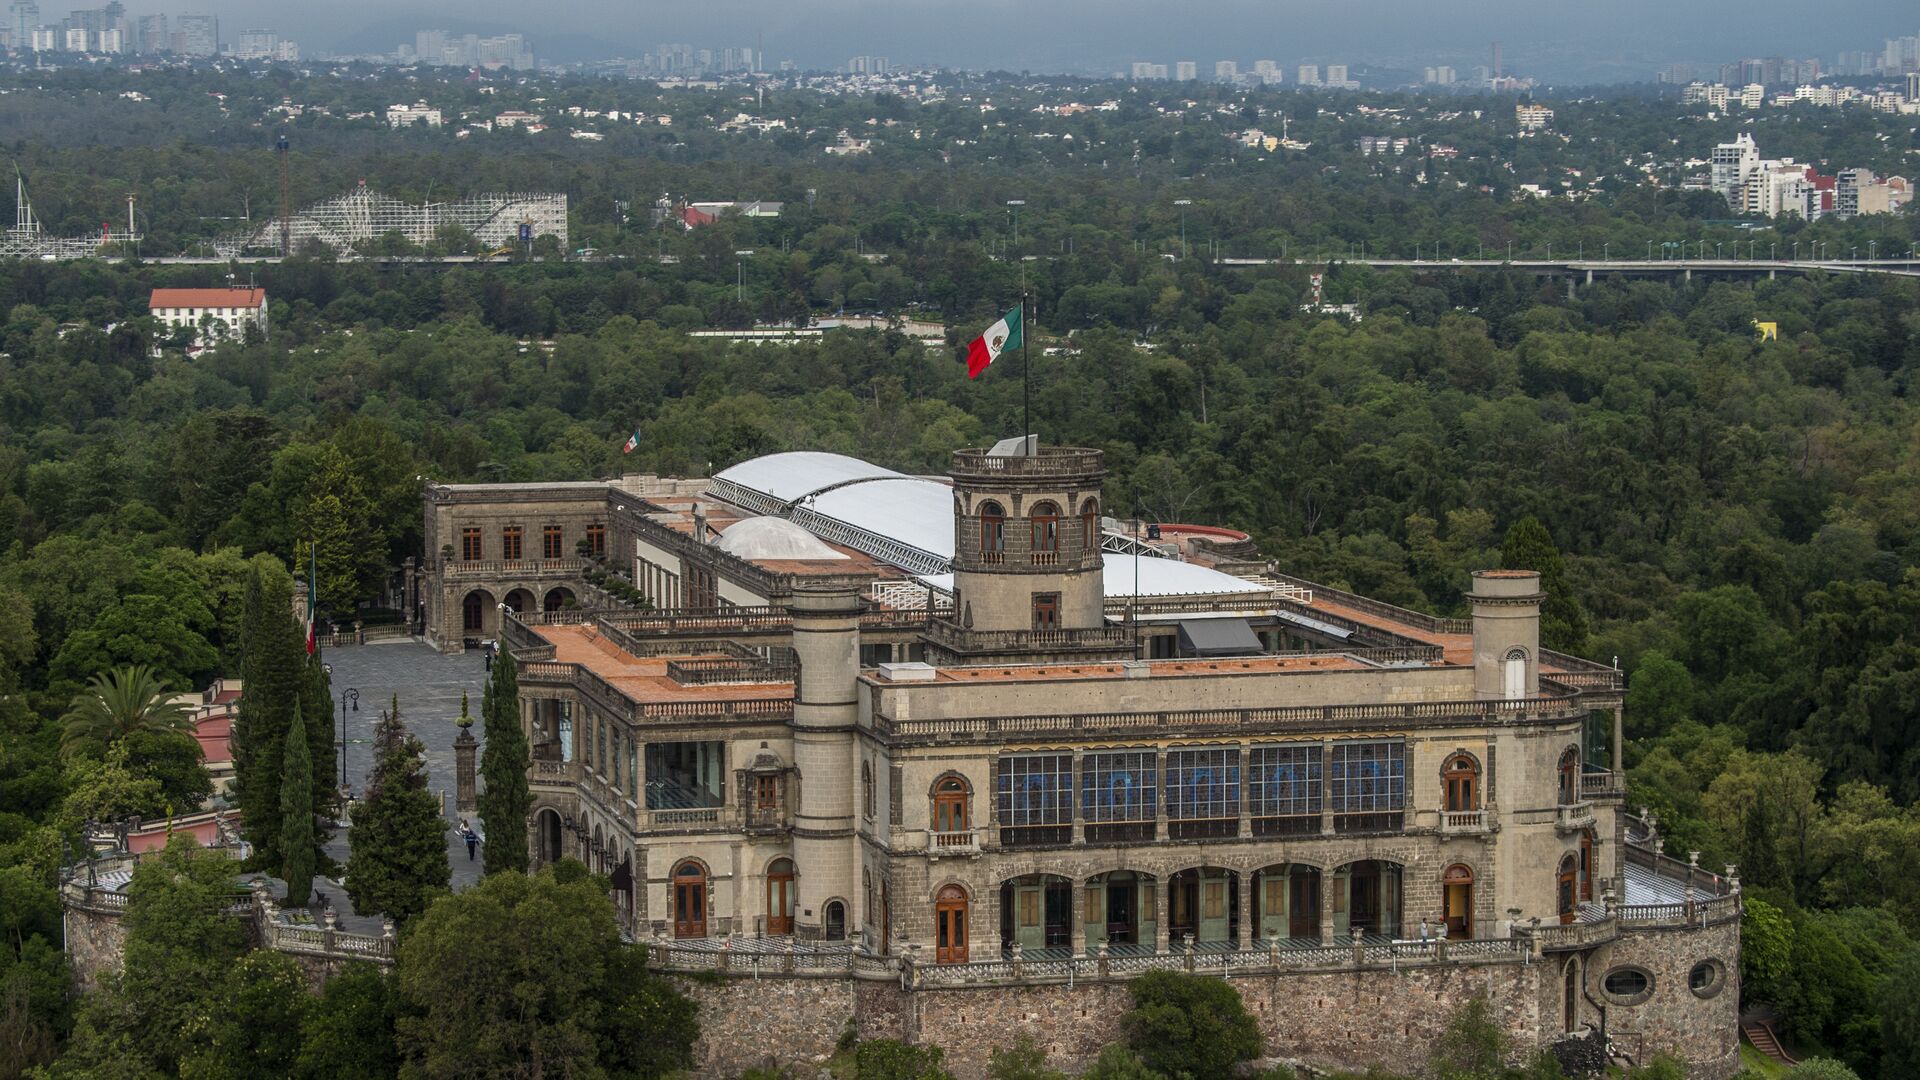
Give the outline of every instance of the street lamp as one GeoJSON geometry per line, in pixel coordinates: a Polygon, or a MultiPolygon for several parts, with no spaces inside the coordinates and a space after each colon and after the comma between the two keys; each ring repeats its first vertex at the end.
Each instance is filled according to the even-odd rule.
{"type": "Polygon", "coordinates": [[[348,788],[348,774],[346,754],[347,741],[346,732],[346,713],[350,710],[357,713],[360,694],[357,688],[348,688],[341,693],[339,725],[337,729],[341,774],[340,785],[343,791],[348,788]]]}

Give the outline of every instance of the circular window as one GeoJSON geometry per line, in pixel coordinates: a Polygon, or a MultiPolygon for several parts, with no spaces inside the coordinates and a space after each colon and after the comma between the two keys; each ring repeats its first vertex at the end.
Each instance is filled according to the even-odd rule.
{"type": "Polygon", "coordinates": [[[1602,981],[1604,992],[1616,1005],[1640,1005],[1651,996],[1653,988],[1653,975],[1645,969],[1633,966],[1621,966],[1608,971],[1602,981]]]}
{"type": "Polygon", "coordinates": [[[1724,965],[1719,960],[1707,959],[1695,964],[1688,975],[1689,990],[1699,998],[1710,998],[1718,994],[1724,987],[1726,982],[1724,965]]]}

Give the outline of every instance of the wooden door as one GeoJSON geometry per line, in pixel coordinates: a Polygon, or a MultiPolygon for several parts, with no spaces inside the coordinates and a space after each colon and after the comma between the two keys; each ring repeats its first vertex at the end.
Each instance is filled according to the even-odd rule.
{"type": "Polygon", "coordinates": [[[968,962],[968,903],[965,891],[958,886],[950,885],[942,888],[937,896],[935,916],[936,962],[942,964],[968,962]]]}
{"type": "Polygon", "coordinates": [[[793,932],[794,882],[793,864],[789,860],[779,859],[770,865],[766,883],[767,899],[767,933],[771,935],[785,935],[793,932]]]}
{"type": "Polygon", "coordinates": [[[1448,869],[1444,878],[1444,906],[1446,933],[1449,938],[1465,939],[1473,937],[1472,913],[1473,909],[1473,879],[1471,871],[1466,866],[1456,865],[1448,869]]]}
{"type": "Polygon", "coordinates": [[[1575,860],[1570,856],[1562,862],[1558,879],[1558,903],[1559,919],[1562,924],[1570,924],[1577,919],[1577,870],[1575,860]]]}
{"type": "Polygon", "coordinates": [[[1015,939],[1025,951],[1046,947],[1044,918],[1045,910],[1045,887],[1037,882],[1015,885],[1013,892],[1015,923],[1015,939]]]}
{"type": "Polygon", "coordinates": [[[1291,937],[1317,939],[1321,933],[1320,902],[1320,882],[1318,873],[1297,873],[1290,876],[1289,933],[1291,937]]]}
{"type": "Polygon", "coordinates": [[[673,884],[674,934],[676,938],[701,938],[707,936],[706,921],[706,877],[701,867],[693,863],[683,863],[675,872],[673,884]]]}
{"type": "Polygon", "coordinates": [[[1258,932],[1261,937],[1268,938],[1291,936],[1292,932],[1288,924],[1287,877],[1281,874],[1269,872],[1261,876],[1259,889],[1260,907],[1260,920],[1258,932]]]}
{"type": "Polygon", "coordinates": [[[1231,933],[1230,904],[1231,882],[1225,875],[1211,876],[1204,875],[1200,878],[1198,890],[1198,924],[1196,938],[1202,942],[1220,942],[1228,940],[1231,933]]]}

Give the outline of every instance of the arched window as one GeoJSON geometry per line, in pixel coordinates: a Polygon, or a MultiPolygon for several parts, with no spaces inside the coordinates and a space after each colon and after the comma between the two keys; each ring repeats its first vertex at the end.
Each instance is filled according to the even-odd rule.
{"type": "Polygon", "coordinates": [[[1059,528],[1060,512],[1058,505],[1050,501],[1041,501],[1033,505],[1029,513],[1033,560],[1035,564],[1043,565],[1057,561],[1060,544],[1059,528]]]}
{"type": "Polygon", "coordinates": [[[1479,800],[1478,785],[1478,768],[1473,758],[1465,754],[1457,754],[1448,759],[1443,770],[1444,810],[1451,812],[1465,812],[1477,809],[1479,800]]]}
{"type": "Polygon", "coordinates": [[[1570,853],[1563,857],[1558,870],[1557,895],[1557,905],[1560,923],[1567,924],[1574,922],[1577,917],[1577,881],[1578,873],[1576,856],[1570,853]]]}
{"type": "Polygon", "coordinates": [[[1526,680],[1527,655],[1526,650],[1516,647],[1509,650],[1504,658],[1503,669],[1503,697],[1510,699],[1526,697],[1527,678],[1526,680]]]}
{"type": "Polygon", "coordinates": [[[863,812],[866,819],[871,821],[874,817],[876,801],[875,782],[870,761],[863,760],[861,767],[861,776],[863,796],[863,812]]]}
{"type": "Polygon", "coordinates": [[[991,501],[981,503],[978,514],[979,524],[980,551],[983,563],[998,563],[1003,560],[1005,547],[1005,511],[999,503],[991,501]]]}
{"type": "Polygon", "coordinates": [[[1565,751],[1559,760],[1558,773],[1559,804],[1570,805],[1580,801],[1580,772],[1581,766],[1579,750],[1576,746],[1565,751]]]}
{"type": "Polygon", "coordinates": [[[939,890],[935,903],[935,926],[936,964],[965,963],[968,959],[968,899],[965,889],[956,884],[948,884],[939,890]]]}
{"type": "Polygon", "coordinates": [[[794,863],[789,859],[780,857],[769,864],[766,882],[766,901],[767,933],[777,935],[791,934],[793,930],[793,912],[796,900],[794,863]]]}
{"type": "Polygon", "coordinates": [[[1594,849],[1595,837],[1592,829],[1586,829],[1581,832],[1579,859],[1579,871],[1580,899],[1584,901],[1592,901],[1592,882],[1594,867],[1594,849]]]}
{"type": "Polygon", "coordinates": [[[933,831],[937,836],[954,837],[962,836],[970,830],[969,792],[964,781],[958,777],[948,776],[940,780],[935,786],[933,804],[933,831]]]}
{"type": "Polygon", "coordinates": [[[839,900],[829,901],[824,910],[824,935],[827,941],[840,941],[846,938],[846,906],[839,900]]]}
{"type": "Polygon", "coordinates": [[[1097,499],[1087,498],[1082,502],[1080,510],[1082,541],[1085,550],[1096,550],[1099,543],[1100,509],[1097,499]]]}
{"type": "Polygon", "coordinates": [[[706,876],[704,868],[694,860],[685,860],[674,869],[672,887],[673,897],[674,937],[679,938],[700,938],[706,936],[706,876]]]}

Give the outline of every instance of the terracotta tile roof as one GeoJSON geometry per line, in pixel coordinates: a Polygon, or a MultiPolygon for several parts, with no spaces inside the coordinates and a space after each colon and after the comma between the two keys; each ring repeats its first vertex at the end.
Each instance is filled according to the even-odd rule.
{"type": "MultiPolygon", "coordinates": [[[[1289,657],[1260,656],[1149,661],[1154,678],[1174,676],[1210,676],[1298,671],[1356,670],[1370,668],[1342,653],[1329,652],[1321,654],[1289,657]]],[[[1086,663],[938,668],[937,681],[963,682],[1031,681],[1118,678],[1125,677],[1127,669],[1121,663],[1086,663]]]]}
{"type": "Polygon", "coordinates": [[[795,695],[793,682],[739,683],[684,686],[667,675],[668,661],[723,655],[710,653],[690,653],[669,657],[634,657],[599,635],[591,625],[541,625],[531,629],[555,647],[554,662],[581,665],[607,682],[636,704],[648,704],[682,701],[789,700],[795,695]]]}
{"type": "Polygon", "coordinates": [[[265,306],[265,288],[159,288],[152,290],[150,297],[150,309],[171,308],[244,308],[265,306]]]}

